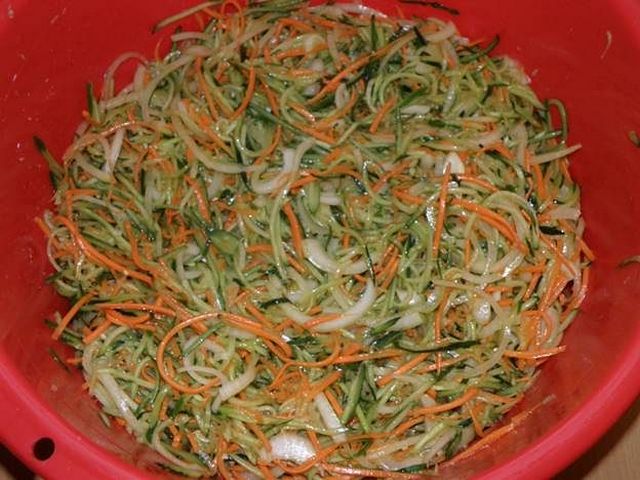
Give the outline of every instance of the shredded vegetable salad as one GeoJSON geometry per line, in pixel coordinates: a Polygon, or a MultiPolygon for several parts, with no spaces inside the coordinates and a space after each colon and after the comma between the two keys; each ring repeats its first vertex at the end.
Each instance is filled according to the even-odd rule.
{"type": "Polygon", "coordinates": [[[90,394],[99,400],[106,424],[119,424],[166,459],[165,467],[186,475],[228,478],[420,478],[441,461],[457,462],[513,430],[526,412],[501,425],[499,420],[522,398],[543,361],[565,350],[560,341],[586,293],[592,253],[584,242],[578,188],[569,174],[567,156],[580,147],[567,144],[567,115],[560,100],[539,101],[518,63],[506,57],[489,55],[499,40],[474,42],[460,36],[454,24],[440,19],[392,18],[365,6],[340,3],[313,7],[296,0],[252,2],[247,6],[229,1],[204,3],[161,22],[156,28],[174,28],[176,22],[200,22],[202,28],[174,30],[170,52],[153,60],[133,52],[120,56],[106,72],[100,95],[89,85],[87,111],[75,139],[58,164],[40,140],[35,141],[49,163],[55,188],[55,210],[37,221],[48,237],[47,252],[55,271],[49,282],[73,303],[70,310],[52,321],[53,335],[75,348],[78,355],[64,361],[82,368],[90,394]],[[115,76],[123,62],[136,64],[132,81],[116,92],[115,76]]]}

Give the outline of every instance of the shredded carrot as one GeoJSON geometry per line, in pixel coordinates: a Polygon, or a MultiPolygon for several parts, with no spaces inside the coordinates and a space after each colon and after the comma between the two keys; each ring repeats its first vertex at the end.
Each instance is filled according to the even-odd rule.
{"type": "Polygon", "coordinates": [[[122,303],[98,303],[93,306],[99,309],[117,310],[144,311],[171,317],[176,316],[176,312],[174,310],[153,304],[142,304],[130,302],[124,302],[122,303]]]}
{"type": "Polygon", "coordinates": [[[492,192],[497,192],[499,189],[489,182],[474,176],[468,175],[457,174],[456,176],[459,181],[463,183],[468,183],[476,185],[486,189],[492,192]]]}
{"type": "Polygon", "coordinates": [[[281,358],[287,359],[292,355],[291,347],[278,336],[264,329],[261,325],[254,322],[239,315],[226,312],[220,312],[219,314],[225,322],[230,323],[238,328],[248,331],[269,340],[280,348],[274,350],[274,353],[281,358]]]}
{"type": "Polygon", "coordinates": [[[234,112],[229,119],[230,123],[236,120],[248,106],[255,91],[256,75],[255,69],[252,65],[249,70],[249,76],[247,88],[245,95],[239,107],[234,112]]]}
{"type": "Polygon", "coordinates": [[[93,292],[89,292],[81,297],[71,308],[65,315],[55,329],[52,334],[52,339],[57,340],[68,325],[79,311],[84,306],[94,297],[95,293],[93,292]]]}
{"type": "Polygon", "coordinates": [[[87,344],[91,343],[98,338],[104,333],[106,332],[111,324],[110,320],[105,320],[97,327],[92,331],[86,334],[83,338],[83,343],[87,344]]]}
{"type": "Polygon", "coordinates": [[[554,348],[538,350],[536,351],[527,351],[505,350],[503,355],[510,358],[525,359],[537,359],[550,357],[556,355],[565,351],[567,346],[560,346],[554,348]]]}
{"type": "Polygon", "coordinates": [[[325,314],[316,316],[311,319],[304,324],[305,328],[311,329],[323,323],[326,323],[334,320],[340,317],[342,315],[338,313],[332,313],[330,314],[325,314]]]}
{"type": "Polygon", "coordinates": [[[306,109],[301,105],[296,103],[291,103],[290,107],[309,122],[313,124],[316,120],[315,116],[306,109]]]}
{"type": "Polygon", "coordinates": [[[376,114],[370,126],[369,131],[371,134],[375,134],[379,127],[381,123],[384,119],[387,113],[393,108],[396,103],[396,97],[391,97],[382,105],[376,114]]]}
{"type": "Polygon", "coordinates": [[[85,240],[79,232],[77,228],[67,217],[57,216],[54,220],[65,225],[71,234],[75,239],[78,245],[85,255],[94,261],[112,270],[117,271],[125,275],[139,280],[147,284],[151,285],[151,278],[134,270],[130,270],[104,255],[97,250],[85,240]]]}
{"type": "Polygon", "coordinates": [[[339,380],[342,375],[342,371],[335,371],[331,373],[318,382],[312,385],[310,389],[303,393],[309,398],[313,398],[317,395],[325,391],[327,388],[338,380],[339,380]]]}
{"type": "Polygon", "coordinates": [[[218,113],[213,99],[209,88],[207,84],[202,70],[203,64],[202,57],[197,57],[194,65],[199,87],[205,97],[209,111],[213,119],[218,119],[218,113]]]}
{"type": "Polygon", "coordinates": [[[380,470],[356,468],[340,466],[327,463],[324,463],[320,465],[323,469],[333,473],[350,476],[355,476],[361,478],[378,478],[404,480],[424,480],[424,474],[415,474],[395,472],[387,470],[380,470]]]}
{"type": "Polygon", "coordinates": [[[452,205],[457,206],[477,214],[482,218],[482,220],[492,225],[498,230],[518,248],[523,251],[527,251],[526,247],[519,238],[513,227],[501,216],[489,209],[478,204],[465,200],[456,198],[451,201],[452,205]]]}
{"type": "Polygon", "coordinates": [[[184,180],[189,184],[193,191],[197,201],[200,214],[207,222],[211,222],[210,211],[208,207],[208,203],[204,194],[197,183],[197,181],[191,177],[187,175],[184,180]]]}
{"type": "Polygon", "coordinates": [[[254,435],[259,439],[263,446],[266,452],[271,452],[272,448],[270,443],[266,436],[258,426],[251,422],[244,423],[254,435]]]}
{"type": "Polygon", "coordinates": [[[169,373],[164,361],[164,354],[167,347],[172,338],[180,331],[198,322],[201,322],[213,316],[212,314],[206,314],[197,316],[178,324],[170,330],[161,341],[157,348],[156,361],[158,367],[158,371],[165,382],[174,389],[180,392],[192,394],[196,394],[204,392],[216,386],[220,385],[220,379],[215,377],[207,383],[197,387],[193,387],[182,384],[175,380],[169,373]]]}
{"type": "Polygon", "coordinates": [[[383,187],[386,182],[390,179],[396,176],[403,171],[409,167],[410,167],[413,162],[410,159],[405,161],[401,162],[395,167],[387,172],[378,179],[376,183],[372,187],[373,192],[379,192],[383,187]]]}
{"type": "Polygon", "coordinates": [[[282,127],[278,125],[275,132],[272,143],[261,152],[255,163],[260,164],[264,162],[267,158],[273,154],[277,147],[280,142],[282,133],[282,127]]]}
{"type": "Polygon", "coordinates": [[[431,415],[451,410],[460,407],[477,396],[481,392],[477,389],[472,387],[466,390],[464,394],[458,398],[450,402],[433,406],[423,407],[415,409],[410,412],[410,416],[418,416],[431,415]]]}
{"type": "Polygon", "coordinates": [[[393,349],[389,350],[384,350],[376,352],[369,353],[355,354],[350,354],[337,357],[333,363],[335,364],[358,363],[364,361],[381,359],[394,357],[403,355],[404,353],[402,350],[393,349]]]}
{"type": "Polygon", "coordinates": [[[440,190],[438,202],[438,211],[433,239],[433,257],[437,258],[439,253],[439,249],[446,212],[446,201],[448,190],[448,186],[450,178],[451,164],[447,162],[440,184],[440,190]]]}
{"type": "Polygon", "coordinates": [[[299,259],[304,259],[303,245],[302,241],[303,239],[302,230],[295,214],[291,205],[292,204],[288,202],[283,205],[283,210],[289,222],[291,230],[291,234],[294,250],[299,259]]]}
{"type": "Polygon", "coordinates": [[[329,388],[328,390],[325,390],[325,395],[327,399],[338,416],[342,416],[343,412],[343,408],[342,407],[329,388]]]}
{"type": "Polygon", "coordinates": [[[371,61],[373,58],[373,54],[367,54],[355,61],[336,75],[313,97],[309,100],[309,104],[315,104],[327,94],[331,92],[337,88],[341,81],[371,61]]]}
{"type": "Polygon", "coordinates": [[[405,373],[411,370],[424,361],[428,357],[429,353],[423,353],[416,356],[398,368],[394,371],[386,374],[379,378],[377,382],[379,386],[384,386],[392,381],[396,377],[405,373]]]}

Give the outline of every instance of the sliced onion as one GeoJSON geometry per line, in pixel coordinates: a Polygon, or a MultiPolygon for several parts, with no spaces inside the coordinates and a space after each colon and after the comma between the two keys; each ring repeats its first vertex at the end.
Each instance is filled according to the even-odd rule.
{"type": "Polygon", "coordinates": [[[341,83],[336,90],[334,97],[334,102],[337,109],[342,109],[348,103],[350,95],[347,87],[345,83],[341,83]]]}
{"type": "Polygon", "coordinates": [[[292,180],[299,167],[301,159],[308,149],[313,146],[313,141],[307,140],[299,145],[295,150],[291,149],[282,149],[283,163],[283,167],[279,173],[265,180],[259,178],[260,172],[256,172],[251,178],[251,184],[254,191],[259,194],[268,194],[280,189],[284,188],[287,183],[292,180]]]}
{"type": "Polygon", "coordinates": [[[320,324],[314,327],[314,330],[320,332],[329,332],[344,328],[345,328],[356,322],[369,310],[376,300],[376,289],[370,278],[367,281],[365,290],[361,297],[354,305],[335,320],[320,324]]]}
{"type": "Polygon", "coordinates": [[[283,313],[289,318],[298,324],[303,324],[310,320],[311,317],[303,313],[290,303],[284,303],[279,306],[283,313]]]}
{"type": "Polygon", "coordinates": [[[194,463],[189,463],[182,460],[168,450],[160,439],[160,435],[163,430],[167,428],[171,420],[166,420],[155,428],[152,435],[151,447],[172,463],[185,470],[185,473],[197,476],[201,476],[208,472],[207,470],[199,465],[194,463]]]}
{"type": "Polygon", "coordinates": [[[115,168],[115,165],[120,154],[122,147],[124,138],[125,128],[120,128],[116,130],[111,146],[109,154],[103,167],[103,170],[107,173],[112,174],[115,168]]]}
{"type": "Polygon", "coordinates": [[[350,3],[345,3],[343,4],[334,4],[332,7],[337,10],[340,10],[347,13],[351,13],[369,16],[374,16],[379,18],[384,19],[388,18],[387,15],[373,8],[369,7],[365,5],[350,3]]]}
{"type": "Polygon", "coordinates": [[[231,174],[236,173],[245,172],[249,170],[246,166],[238,164],[233,164],[217,160],[208,155],[205,151],[198,146],[187,130],[182,121],[177,115],[172,115],[172,124],[177,134],[186,146],[200,162],[210,169],[223,173],[231,174]]]}
{"type": "Polygon", "coordinates": [[[491,306],[489,302],[486,299],[478,298],[472,302],[472,309],[473,315],[475,320],[482,325],[486,325],[490,320],[492,315],[491,306]]]}
{"type": "Polygon", "coordinates": [[[391,325],[390,330],[395,331],[406,330],[420,325],[424,322],[419,312],[415,311],[410,311],[401,316],[399,320],[392,326],[391,325]]]}
{"type": "Polygon", "coordinates": [[[451,22],[447,22],[440,30],[434,33],[430,34],[423,33],[424,39],[429,42],[439,42],[444,40],[450,37],[456,33],[456,29],[455,25],[451,22]]]}
{"type": "Polygon", "coordinates": [[[96,374],[99,381],[110,396],[113,403],[116,407],[122,417],[126,421],[128,428],[137,435],[141,435],[144,431],[144,427],[133,414],[132,409],[137,406],[133,401],[119,386],[113,377],[109,374],[103,371],[100,371],[96,374]]]}
{"type": "Polygon", "coordinates": [[[401,440],[391,441],[380,441],[381,445],[377,445],[368,449],[367,459],[372,460],[378,460],[382,457],[388,456],[399,450],[404,450],[418,443],[422,436],[422,434],[405,438],[401,440]]]}
{"type": "Polygon", "coordinates": [[[255,359],[241,375],[236,378],[235,379],[223,384],[219,389],[218,394],[211,407],[213,412],[217,411],[221,403],[238,394],[252,383],[256,376],[255,359]]]}
{"type": "Polygon", "coordinates": [[[545,163],[568,156],[583,147],[581,144],[577,144],[570,147],[565,148],[560,150],[538,155],[534,156],[532,160],[532,164],[540,164],[545,163]]]}
{"type": "Polygon", "coordinates": [[[411,105],[402,109],[402,113],[408,115],[424,115],[428,114],[431,109],[431,107],[430,106],[422,105],[411,105]]]}
{"type": "Polygon", "coordinates": [[[147,58],[136,52],[126,52],[117,57],[107,69],[105,72],[102,93],[102,101],[110,99],[114,94],[115,87],[114,76],[119,67],[129,59],[136,59],[141,63],[140,67],[144,70],[147,62],[147,58]]]}
{"type": "Polygon", "coordinates": [[[445,159],[445,167],[450,164],[450,173],[455,174],[464,174],[465,170],[464,164],[458,154],[454,152],[449,152],[445,159]]]}
{"type": "Polygon", "coordinates": [[[314,397],[314,403],[323,420],[327,429],[332,432],[332,437],[335,442],[342,442],[346,441],[346,434],[343,432],[344,428],[340,420],[327,399],[324,393],[321,393],[314,397]]]}
{"type": "Polygon", "coordinates": [[[269,442],[271,447],[271,452],[262,451],[261,456],[265,461],[269,462],[273,460],[283,460],[301,464],[313,458],[316,454],[315,450],[308,438],[293,432],[288,432],[284,431],[270,438],[269,442]]]}
{"type": "Polygon", "coordinates": [[[578,208],[562,205],[546,212],[546,215],[551,219],[557,220],[561,219],[576,220],[580,217],[581,212],[578,208]]]}
{"type": "Polygon", "coordinates": [[[320,194],[320,202],[323,204],[336,206],[341,205],[342,201],[338,195],[334,192],[329,192],[325,191],[320,194]]]}
{"type": "Polygon", "coordinates": [[[494,130],[479,136],[475,138],[470,142],[470,146],[477,148],[483,148],[501,141],[503,133],[501,128],[497,128],[494,130]]]}
{"type": "Polygon", "coordinates": [[[368,267],[366,261],[363,259],[343,265],[340,264],[327,253],[317,239],[312,238],[303,239],[303,246],[304,252],[310,262],[318,268],[326,272],[332,273],[336,275],[351,275],[365,272],[368,267]]]}
{"type": "Polygon", "coordinates": [[[304,252],[310,262],[315,266],[321,270],[334,273],[338,271],[338,265],[336,261],[328,255],[326,251],[322,247],[320,243],[317,239],[312,239],[308,238],[303,240],[303,246],[304,252]]]}

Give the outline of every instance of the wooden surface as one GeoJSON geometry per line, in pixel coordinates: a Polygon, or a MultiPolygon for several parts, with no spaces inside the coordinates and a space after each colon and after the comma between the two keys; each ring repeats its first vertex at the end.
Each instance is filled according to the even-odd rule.
{"type": "MultiPolygon", "coordinates": [[[[640,480],[640,399],[634,405],[598,443],[570,467],[556,477],[556,480],[575,480],[579,479],[592,480],[640,480]]],[[[29,474],[26,470],[15,464],[15,460],[10,458],[7,451],[3,449],[0,456],[0,480],[33,480],[33,476],[29,474]],[[3,463],[8,468],[3,468],[3,463]],[[10,469],[14,474],[9,474],[10,469]]]]}
{"type": "Polygon", "coordinates": [[[556,477],[556,480],[573,480],[577,479],[596,480],[640,480],[640,398],[601,440],[570,467],[556,477]]]}

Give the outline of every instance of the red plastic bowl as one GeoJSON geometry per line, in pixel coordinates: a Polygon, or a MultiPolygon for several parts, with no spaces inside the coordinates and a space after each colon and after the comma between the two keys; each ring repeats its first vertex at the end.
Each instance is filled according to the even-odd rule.
{"type": "MultiPolygon", "coordinates": [[[[597,255],[590,292],[583,310],[566,336],[567,353],[548,362],[522,408],[537,404],[552,393],[554,399],[536,410],[517,431],[500,439],[493,447],[451,468],[441,469],[442,478],[544,479],[563,468],[589,447],[629,405],[640,391],[640,265],[616,268],[621,259],[640,253],[640,189],[640,151],[627,138],[628,131],[640,128],[640,89],[636,88],[640,52],[640,3],[634,0],[588,0],[444,1],[463,13],[454,20],[467,37],[488,39],[498,32],[503,40],[499,50],[523,62],[540,97],[555,96],[564,99],[571,116],[571,140],[585,147],[572,158],[572,170],[583,190],[583,210],[588,224],[586,238],[597,255]]],[[[123,430],[109,430],[98,420],[96,403],[82,390],[82,375],[66,373],[47,352],[54,345],[42,320],[64,304],[43,281],[48,269],[43,237],[31,220],[49,206],[52,192],[44,163],[31,145],[34,133],[44,138],[53,152],[59,155],[70,141],[84,105],[83,87],[86,81],[100,82],[101,74],[118,53],[134,49],[151,54],[156,43],[166,33],[150,34],[151,24],[193,2],[141,0],[76,1],[66,0],[0,0],[0,44],[2,48],[0,71],[0,286],[0,440],[36,471],[51,479],[158,478],[153,469],[154,453],[133,441],[123,430]],[[47,459],[46,442],[37,443],[40,438],[51,438],[56,450],[47,459]]],[[[441,10],[405,5],[404,10],[447,17],[441,10]]],[[[373,2],[395,11],[395,2],[373,2]]]]}

